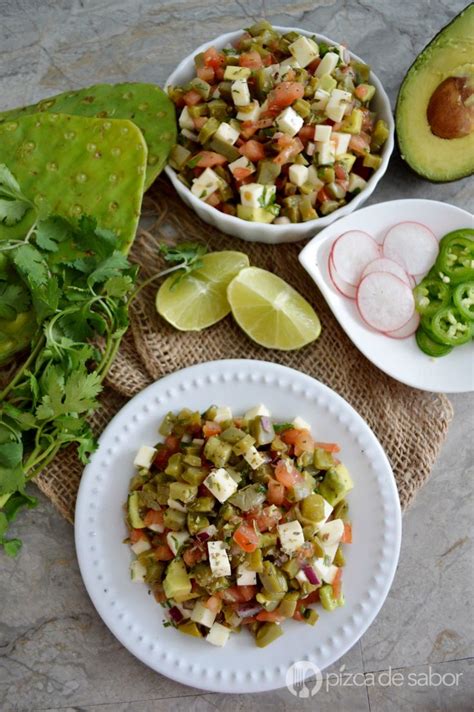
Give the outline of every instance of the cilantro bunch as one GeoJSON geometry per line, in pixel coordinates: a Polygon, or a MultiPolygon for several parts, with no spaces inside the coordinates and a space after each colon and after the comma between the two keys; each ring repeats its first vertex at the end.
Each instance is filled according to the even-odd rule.
{"type": "MultiPolygon", "coordinates": [[[[177,270],[177,280],[199,266],[204,249],[188,243],[176,248],[162,248],[163,257],[173,265],[136,287],[137,269],[119,249],[119,240],[115,234],[99,227],[93,218],[84,216],[76,226],[61,217],[51,216],[36,221],[23,238],[0,241],[0,364],[10,358],[12,342],[16,352],[29,345],[29,352],[0,394],[0,544],[8,555],[16,555],[21,545],[20,540],[6,537],[9,524],[21,508],[35,506],[35,500],[25,492],[25,484],[49,464],[61,448],[73,443],[77,445],[80,460],[85,464],[97,445],[87,418],[99,407],[98,398],[102,385],[128,326],[128,306],[141,288],[158,277],[177,270]]],[[[0,165],[0,218],[5,224],[31,207],[14,178],[5,166],[0,165]]]]}

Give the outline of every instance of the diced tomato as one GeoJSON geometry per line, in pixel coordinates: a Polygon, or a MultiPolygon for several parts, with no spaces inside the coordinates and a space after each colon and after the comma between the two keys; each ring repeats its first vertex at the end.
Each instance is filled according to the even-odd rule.
{"type": "Polygon", "coordinates": [[[322,203],[330,199],[330,197],[326,190],[323,187],[317,194],[317,200],[318,200],[322,203]]]}
{"type": "Polygon", "coordinates": [[[256,616],[249,616],[251,617],[246,617],[241,620],[240,624],[243,625],[249,625],[255,622],[258,622],[256,616]]]}
{"type": "Polygon", "coordinates": [[[315,128],[314,126],[304,125],[300,131],[298,132],[298,136],[305,144],[305,142],[314,140],[315,128]]]}
{"type": "Polygon", "coordinates": [[[332,453],[336,453],[340,452],[340,447],[337,443],[333,443],[321,442],[316,441],[315,443],[314,441],[314,447],[317,448],[322,449],[328,452],[332,453]]]}
{"type": "Polygon", "coordinates": [[[304,146],[301,140],[297,136],[296,138],[291,139],[291,143],[288,143],[273,160],[276,164],[282,165],[288,162],[292,159],[299,153],[303,150],[304,146]]]}
{"type": "Polygon", "coordinates": [[[256,121],[246,121],[242,122],[240,130],[241,135],[245,138],[250,138],[259,130],[263,128],[270,128],[273,124],[273,118],[263,118],[256,121]]]}
{"type": "Polygon", "coordinates": [[[245,156],[252,161],[257,161],[261,160],[265,158],[265,149],[262,143],[255,140],[250,140],[245,143],[239,148],[239,153],[245,156]]]}
{"type": "Polygon", "coordinates": [[[360,85],[355,88],[354,93],[356,97],[362,101],[364,101],[368,93],[368,86],[366,85],[360,85]]]}
{"type": "Polygon", "coordinates": [[[221,610],[222,606],[222,599],[215,595],[211,595],[207,600],[204,605],[205,605],[205,607],[212,611],[212,612],[217,614],[221,610]]]}
{"type": "Polygon", "coordinates": [[[158,510],[149,509],[146,514],[144,518],[145,527],[149,527],[151,525],[158,525],[164,527],[164,519],[162,510],[158,510]]]}
{"type": "Polygon", "coordinates": [[[197,72],[197,77],[206,82],[210,84],[214,83],[215,77],[215,71],[213,67],[205,65],[201,67],[197,67],[196,74],[197,72]]]}
{"type": "Polygon", "coordinates": [[[204,53],[204,64],[206,67],[210,67],[216,70],[219,68],[224,66],[226,61],[225,55],[221,52],[218,52],[215,47],[209,47],[204,53]]]}
{"type": "Polygon", "coordinates": [[[304,87],[302,83],[286,81],[276,85],[276,87],[268,94],[268,103],[269,109],[276,108],[281,109],[291,105],[295,100],[303,98],[304,94],[304,87]]]}
{"type": "Polygon", "coordinates": [[[263,66],[267,67],[272,65],[272,64],[276,63],[276,59],[273,54],[269,53],[262,57],[263,66]]]}
{"type": "Polygon", "coordinates": [[[304,599],[303,597],[302,601],[305,606],[310,605],[319,601],[320,596],[319,595],[319,589],[318,589],[308,594],[304,599]]]}
{"type": "Polygon", "coordinates": [[[357,155],[363,156],[369,151],[370,147],[370,142],[366,134],[362,133],[358,135],[352,135],[349,144],[349,148],[357,155]]]}
{"type": "Polygon", "coordinates": [[[245,52],[240,55],[239,59],[239,63],[241,67],[246,67],[252,69],[260,69],[263,65],[262,58],[258,52],[254,50],[254,51],[245,52]]]}
{"type": "Polygon", "coordinates": [[[183,97],[185,103],[189,106],[193,106],[202,102],[203,100],[201,94],[192,88],[190,91],[186,92],[183,97]]]}
{"type": "Polygon", "coordinates": [[[167,467],[169,459],[174,452],[173,450],[165,446],[160,444],[157,449],[157,452],[154,458],[153,463],[158,470],[163,471],[167,467]]]}
{"type": "Polygon", "coordinates": [[[285,620],[285,617],[275,612],[277,611],[266,611],[264,610],[256,615],[256,620],[264,622],[281,622],[285,620]]]}
{"type": "Polygon", "coordinates": [[[203,426],[202,430],[203,432],[204,438],[208,439],[209,437],[219,435],[221,432],[221,428],[220,424],[214,421],[206,421],[203,426]]]}
{"type": "MultiPolygon", "coordinates": [[[[255,520],[257,524],[258,528],[261,532],[270,530],[275,528],[278,523],[282,517],[282,513],[277,509],[273,507],[265,507],[260,513],[256,515],[255,520]]],[[[278,483],[282,489],[283,492],[285,490],[280,483],[278,483]]]]}
{"type": "Polygon", "coordinates": [[[303,482],[303,478],[300,472],[294,468],[291,462],[285,462],[284,460],[280,460],[276,465],[275,472],[276,479],[286,488],[291,488],[303,482]]]}
{"type": "Polygon", "coordinates": [[[335,599],[339,599],[341,594],[342,588],[342,576],[343,568],[339,567],[334,579],[332,583],[333,595],[335,599]]]}
{"type": "Polygon", "coordinates": [[[242,181],[249,177],[252,173],[252,170],[248,168],[242,167],[236,167],[233,172],[235,179],[239,181],[242,181]]]}
{"type": "Polygon", "coordinates": [[[342,543],[348,543],[346,544],[352,543],[352,527],[350,523],[344,523],[344,532],[342,537],[341,540],[342,543]]]}
{"type": "Polygon", "coordinates": [[[257,586],[234,586],[217,592],[216,594],[220,599],[226,603],[244,603],[253,599],[257,591],[257,586]]]}
{"type": "Polygon", "coordinates": [[[248,32],[244,32],[240,35],[238,39],[233,42],[232,44],[235,49],[240,49],[242,43],[246,42],[247,40],[252,39],[252,37],[248,32]]]}
{"type": "Polygon", "coordinates": [[[294,446],[296,456],[300,455],[304,452],[310,452],[314,450],[314,441],[309,431],[305,429],[298,429],[294,428],[283,432],[280,436],[284,443],[294,446]]]}
{"type": "Polygon", "coordinates": [[[165,446],[174,454],[178,452],[180,448],[180,446],[181,438],[175,435],[168,435],[165,439],[165,446]]]}
{"type": "Polygon", "coordinates": [[[363,112],[362,129],[363,132],[371,132],[373,128],[374,120],[373,114],[367,109],[362,109],[363,112]]]}
{"type": "Polygon", "coordinates": [[[270,503],[278,506],[282,505],[284,498],[285,487],[279,482],[275,480],[271,479],[268,483],[268,493],[267,498],[270,503]]]}
{"type": "Polygon", "coordinates": [[[203,116],[199,116],[194,118],[193,119],[193,123],[196,130],[198,131],[203,127],[207,120],[207,117],[203,116]]]}
{"type": "Polygon", "coordinates": [[[207,547],[200,543],[190,547],[183,552],[183,559],[187,566],[191,567],[207,558],[207,547]]]}
{"type": "Polygon", "coordinates": [[[314,60],[308,65],[307,64],[306,69],[309,73],[314,74],[321,61],[319,57],[314,60]]]}
{"type": "Polygon", "coordinates": [[[214,192],[205,199],[205,202],[209,205],[213,207],[217,207],[220,204],[221,200],[217,192],[214,192]]]}
{"type": "Polygon", "coordinates": [[[148,538],[145,532],[141,529],[132,529],[129,536],[131,543],[134,544],[138,542],[139,540],[148,538]]]}
{"type": "Polygon", "coordinates": [[[346,180],[347,178],[347,172],[345,168],[342,164],[336,164],[335,167],[335,175],[336,179],[341,180],[346,180]]]}
{"type": "Polygon", "coordinates": [[[174,555],[170,548],[167,544],[163,544],[158,546],[154,549],[154,554],[155,558],[159,561],[168,561],[174,558],[174,555]]]}
{"type": "Polygon", "coordinates": [[[248,553],[252,552],[258,547],[259,538],[254,528],[244,522],[238,528],[234,533],[233,538],[236,544],[244,551],[248,553]]]}
{"type": "Polygon", "coordinates": [[[156,584],[153,588],[153,593],[155,600],[159,603],[164,603],[167,599],[166,595],[164,592],[163,586],[160,584],[156,584]]]}

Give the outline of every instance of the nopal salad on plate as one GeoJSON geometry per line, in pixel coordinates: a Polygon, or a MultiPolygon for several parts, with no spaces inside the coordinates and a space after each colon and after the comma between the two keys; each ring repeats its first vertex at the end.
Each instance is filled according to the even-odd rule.
{"type": "Polygon", "coordinates": [[[389,134],[387,125],[370,110],[370,103],[377,89],[369,81],[370,67],[353,59],[342,45],[330,46],[293,31],[282,34],[265,21],[260,21],[245,31],[235,45],[219,51],[213,47],[195,56],[196,76],[183,86],[169,86],[168,91],[179,112],[178,143],[171,152],[169,161],[182,181],[196,197],[225,213],[247,220],[268,223],[283,223],[308,221],[328,214],[345,204],[366,185],[367,178],[381,165],[381,149],[389,134]]]}
{"type": "Polygon", "coordinates": [[[345,497],[354,485],[347,469],[337,458],[338,444],[315,441],[306,422],[299,417],[290,422],[274,422],[265,406],[259,404],[240,417],[235,417],[228,406],[212,406],[202,414],[187,409],[167,414],[159,429],[165,443],[140,446],[134,461],[137,471],[130,483],[126,513],[128,539],[135,557],[131,564],[131,580],[146,583],[166,612],[166,625],[219,646],[225,645],[231,633],[246,628],[254,635],[258,647],[264,647],[282,635],[282,621],[291,618],[314,626],[319,617],[313,603],[329,611],[343,605],[342,573],[345,562],[342,545],[353,541],[345,497]]]}

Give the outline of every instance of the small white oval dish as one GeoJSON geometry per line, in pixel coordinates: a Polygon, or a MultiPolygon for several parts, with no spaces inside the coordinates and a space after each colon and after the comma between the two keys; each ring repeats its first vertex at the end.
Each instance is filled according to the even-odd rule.
{"type": "Polygon", "coordinates": [[[179,371],[156,382],[129,401],[111,421],[100,437],[99,445],[83,475],[76,505],[75,528],[76,547],[81,573],[88,592],[100,616],[112,632],[129,651],[149,667],[181,683],[206,690],[232,693],[257,692],[284,687],[286,671],[295,661],[309,660],[321,670],[337,660],[354,645],[375,618],[387,595],[397,566],[401,537],[401,513],[395,481],[385,453],[370,428],[348,403],[327,387],[308,376],[283,366],[260,361],[229,360],[205,363],[179,371]],[[285,623],[283,636],[265,649],[257,648],[252,636],[246,632],[231,637],[225,648],[217,648],[202,640],[181,634],[171,627],[163,627],[163,611],[143,584],[132,583],[129,573],[131,551],[123,542],[126,532],[123,509],[133,468],[134,455],[141,444],[153,444],[158,440],[157,429],[165,414],[187,406],[202,412],[212,403],[230,406],[236,415],[257,404],[265,403],[276,419],[287,420],[299,415],[310,423],[315,436],[322,441],[337,441],[341,447],[341,459],[350,469],[355,485],[348,498],[354,543],[347,547],[343,587],[346,605],[330,613],[320,609],[320,618],[314,627],[291,621],[285,623]]]}
{"type": "Polygon", "coordinates": [[[385,202],[363,208],[332,224],[315,236],[300,253],[299,260],[315,282],[341,326],[359,350],[378,368],[402,383],[423,390],[438,392],[469,392],[474,390],[474,341],[455,348],[449,355],[439,358],[429,357],[418,348],[414,336],[402,339],[395,339],[373,330],[362,320],[354,300],[345,297],[333,286],[328,269],[328,259],[331,248],[337,237],[350,230],[364,230],[380,244],[389,227],[403,221],[414,221],[424,224],[434,233],[438,240],[448,232],[461,228],[472,227],[473,219],[470,213],[454,206],[436,201],[417,199],[408,199],[385,202]]]}

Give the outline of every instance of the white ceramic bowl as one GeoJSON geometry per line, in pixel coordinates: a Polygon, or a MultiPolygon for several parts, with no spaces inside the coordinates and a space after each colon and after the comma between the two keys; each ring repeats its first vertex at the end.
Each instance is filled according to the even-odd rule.
{"type": "Polygon", "coordinates": [[[435,392],[469,392],[474,390],[474,346],[473,341],[457,347],[446,356],[439,358],[429,357],[418,348],[414,335],[403,339],[394,339],[372,329],[363,322],[354,300],[344,297],[333,285],[328,270],[328,259],[331,248],[336,238],[348,230],[361,230],[368,233],[381,243],[388,229],[401,221],[415,221],[426,225],[440,240],[447,232],[472,226],[472,216],[466,211],[442,202],[418,199],[406,199],[385,202],[367,207],[330,226],[308,243],[299,255],[300,262],[314,280],[339,323],[356,346],[373,364],[393,378],[412,387],[435,392]]]}
{"type": "MultiPolygon", "coordinates": [[[[394,123],[389,99],[381,83],[375,74],[371,72],[370,81],[376,88],[376,93],[371,106],[377,112],[377,117],[385,120],[389,128],[389,136],[382,150],[382,164],[369,179],[366,187],[346,205],[326,216],[306,222],[287,225],[270,225],[246,221],[223,213],[195,197],[187,187],[179,180],[175,171],[168,165],[165,170],[173,185],[184,202],[196,212],[201,219],[228,234],[252,242],[261,242],[271,244],[298,241],[310,237],[336,220],[349,214],[364,203],[371,194],[386,171],[394,143],[394,123]]],[[[184,59],[181,62],[167,80],[165,87],[184,84],[195,77],[194,56],[213,46],[219,49],[227,47],[242,35],[243,29],[224,34],[202,45],[184,59]]],[[[278,31],[285,32],[294,31],[310,37],[315,36],[318,42],[324,42],[331,45],[339,44],[323,35],[296,28],[274,26],[278,31]]],[[[358,61],[363,61],[356,55],[350,52],[351,57],[358,61]]]]}

